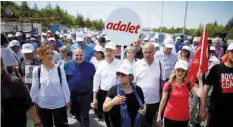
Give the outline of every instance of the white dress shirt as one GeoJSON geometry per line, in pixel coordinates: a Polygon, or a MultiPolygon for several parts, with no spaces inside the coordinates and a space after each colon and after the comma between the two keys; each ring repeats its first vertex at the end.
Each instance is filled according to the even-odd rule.
{"type": "Polygon", "coordinates": [[[110,64],[105,60],[100,63],[99,64],[94,77],[93,90],[93,92],[98,92],[99,88],[102,90],[107,91],[114,85],[115,85],[119,82],[117,82],[116,72],[120,65],[121,65],[121,61],[117,59],[114,59],[110,64]]]}
{"type": "Polygon", "coordinates": [[[90,61],[93,65],[94,64],[96,70],[100,62],[105,61],[103,60],[97,60],[96,57],[92,57],[90,61]]]}
{"type": "MultiPolygon", "coordinates": [[[[147,104],[152,104],[156,103],[160,101],[160,71],[159,60],[157,59],[155,59],[153,63],[150,65],[147,64],[144,59],[137,61],[133,68],[134,77],[136,85],[140,86],[141,87],[144,94],[145,102],[147,104]]],[[[163,80],[165,80],[165,73],[163,73],[164,71],[164,67],[161,61],[162,79],[163,80]]]]}
{"type": "Polygon", "coordinates": [[[62,84],[61,86],[58,72],[57,65],[53,68],[48,71],[41,64],[40,80],[39,80],[38,73],[38,67],[35,67],[33,70],[32,85],[30,92],[31,97],[33,102],[38,104],[40,106],[39,107],[47,109],[53,109],[60,108],[65,106],[65,103],[70,102],[70,93],[67,82],[65,73],[64,68],[60,67],[61,72],[62,84]],[[39,81],[41,85],[39,89],[39,81]]]}

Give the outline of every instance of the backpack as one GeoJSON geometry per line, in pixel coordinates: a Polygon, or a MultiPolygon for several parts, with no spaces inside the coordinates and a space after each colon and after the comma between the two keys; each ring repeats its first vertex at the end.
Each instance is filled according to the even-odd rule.
{"type": "MultiPolygon", "coordinates": [[[[62,87],[62,82],[61,73],[60,66],[57,66],[59,78],[60,80],[60,84],[62,87]]],[[[40,67],[39,65],[38,70],[38,77],[40,81],[40,79],[41,65],[40,67]]],[[[41,86],[41,85],[39,80],[39,90],[41,86]]]]}

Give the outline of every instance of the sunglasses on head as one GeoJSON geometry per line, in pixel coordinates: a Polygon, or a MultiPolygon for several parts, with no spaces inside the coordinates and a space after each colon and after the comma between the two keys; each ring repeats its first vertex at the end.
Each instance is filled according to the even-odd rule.
{"type": "Polygon", "coordinates": [[[121,77],[119,76],[123,77],[126,77],[128,75],[118,72],[117,73],[117,77],[121,77]]]}

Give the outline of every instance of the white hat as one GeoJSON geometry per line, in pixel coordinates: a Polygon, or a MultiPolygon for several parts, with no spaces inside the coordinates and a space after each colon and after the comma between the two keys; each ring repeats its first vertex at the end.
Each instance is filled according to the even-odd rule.
{"type": "Polygon", "coordinates": [[[105,45],[105,49],[108,48],[109,49],[116,50],[116,46],[113,42],[109,42],[105,45]]]}
{"type": "Polygon", "coordinates": [[[57,31],[54,33],[57,35],[61,34],[57,31]]]}
{"type": "Polygon", "coordinates": [[[17,37],[22,36],[22,33],[18,32],[16,32],[15,36],[17,37]]]}
{"type": "Polygon", "coordinates": [[[78,33],[76,36],[76,41],[84,41],[85,37],[86,36],[82,33],[78,33]]]}
{"type": "Polygon", "coordinates": [[[111,40],[107,37],[109,36],[105,36],[105,40],[108,41],[109,41],[111,40]]]}
{"type": "Polygon", "coordinates": [[[180,61],[177,61],[175,65],[175,69],[181,68],[185,70],[189,70],[188,69],[189,66],[187,62],[183,60],[178,60],[180,61]]]}
{"type": "Polygon", "coordinates": [[[31,41],[35,41],[36,39],[32,37],[30,39],[31,41]]]}
{"type": "Polygon", "coordinates": [[[146,37],[142,40],[146,41],[149,40],[149,39],[150,38],[146,37]]]}
{"type": "Polygon", "coordinates": [[[173,48],[174,47],[174,43],[173,39],[165,39],[164,42],[165,47],[168,48],[173,48]]]}
{"type": "Polygon", "coordinates": [[[96,45],[94,49],[94,50],[100,52],[98,51],[103,52],[104,52],[104,48],[101,46],[100,45],[96,45]]]}
{"type": "Polygon", "coordinates": [[[193,42],[198,42],[198,40],[196,39],[194,39],[193,42]]]}
{"type": "Polygon", "coordinates": [[[123,64],[118,68],[117,72],[119,72],[127,75],[132,74],[133,74],[132,68],[133,67],[127,64],[123,64]]]}
{"type": "Polygon", "coordinates": [[[213,46],[211,46],[210,49],[211,51],[215,51],[215,47],[213,46]]]}
{"type": "Polygon", "coordinates": [[[31,34],[27,33],[26,35],[26,39],[27,38],[31,37],[31,34]]]}
{"type": "Polygon", "coordinates": [[[49,30],[46,32],[50,33],[52,31],[49,30]]]}
{"type": "Polygon", "coordinates": [[[180,39],[179,40],[181,39],[179,35],[177,38],[176,36],[176,40],[180,39]]]}
{"type": "Polygon", "coordinates": [[[190,46],[185,45],[182,47],[182,51],[184,49],[185,50],[189,50],[187,51],[191,52],[190,46]]]}
{"type": "Polygon", "coordinates": [[[12,34],[8,34],[7,37],[9,38],[13,38],[15,36],[12,34]]]}
{"type": "Polygon", "coordinates": [[[56,41],[54,37],[52,37],[47,40],[51,41],[56,41]]]}
{"type": "Polygon", "coordinates": [[[233,50],[233,43],[230,43],[228,46],[227,51],[232,50],[233,50]]]}
{"type": "Polygon", "coordinates": [[[12,40],[9,44],[10,47],[19,46],[20,47],[21,46],[20,43],[16,40],[12,40]]]}
{"type": "Polygon", "coordinates": [[[61,38],[65,37],[61,34],[60,37],[61,38]]]}
{"type": "Polygon", "coordinates": [[[159,39],[159,35],[155,35],[154,38],[155,39],[159,40],[157,39],[159,39]]]}
{"type": "Polygon", "coordinates": [[[150,41],[151,42],[155,42],[155,38],[151,38],[150,41]]]}
{"type": "Polygon", "coordinates": [[[34,50],[34,48],[32,44],[28,43],[24,44],[23,43],[22,49],[22,53],[32,53],[34,50]]]}

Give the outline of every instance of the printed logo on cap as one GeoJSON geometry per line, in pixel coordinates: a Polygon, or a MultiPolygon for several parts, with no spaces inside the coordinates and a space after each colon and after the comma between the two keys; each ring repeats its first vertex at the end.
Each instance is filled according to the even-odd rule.
{"type": "Polygon", "coordinates": [[[119,8],[110,13],[105,23],[105,30],[107,34],[107,35],[111,41],[118,45],[128,45],[133,42],[139,37],[141,29],[141,20],[139,16],[133,10],[125,8],[119,8]]]}

